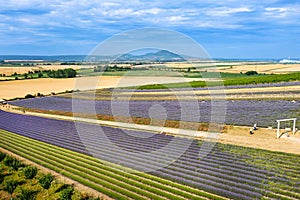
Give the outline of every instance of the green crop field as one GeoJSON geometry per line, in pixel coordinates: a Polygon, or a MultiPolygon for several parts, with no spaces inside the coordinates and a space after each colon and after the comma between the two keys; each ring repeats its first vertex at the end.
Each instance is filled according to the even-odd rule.
{"type": "MultiPolygon", "coordinates": [[[[176,83],[164,84],[162,85],[158,84],[146,85],[138,87],[132,87],[130,88],[149,89],[157,89],[178,88],[182,88],[191,87],[195,88],[200,87],[205,87],[209,86],[210,87],[224,85],[224,86],[239,85],[260,84],[275,83],[286,82],[295,81],[299,81],[300,79],[300,74],[299,72],[297,73],[284,74],[272,75],[265,75],[243,76],[231,76],[230,74],[224,75],[224,81],[211,82],[199,81],[188,82],[180,83],[176,83]]],[[[210,73],[206,75],[202,75],[202,77],[209,77],[214,78],[214,76],[219,75],[216,73],[210,73]]]]}

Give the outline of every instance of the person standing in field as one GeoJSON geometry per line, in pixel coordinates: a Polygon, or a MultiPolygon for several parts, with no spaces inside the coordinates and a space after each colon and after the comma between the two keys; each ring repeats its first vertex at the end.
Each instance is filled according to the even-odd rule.
{"type": "Polygon", "coordinates": [[[251,127],[249,132],[251,135],[254,134],[253,129],[251,127]]]}
{"type": "Polygon", "coordinates": [[[257,130],[257,124],[255,123],[253,127],[253,130],[257,130]]]}

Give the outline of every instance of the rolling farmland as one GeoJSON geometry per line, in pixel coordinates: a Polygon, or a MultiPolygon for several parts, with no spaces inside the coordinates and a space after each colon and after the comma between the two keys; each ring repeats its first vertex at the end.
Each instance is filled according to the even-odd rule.
{"type": "Polygon", "coordinates": [[[300,200],[300,31],[300,1],[282,1],[278,0],[264,1],[146,1],[142,0],[128,1],[81,1],[73,0],[65,1],[7,0],[1,7],[1,15],[0,72],[0,200],[300,200]]]}
{"type": "Polygon", "coordinates": [[[165,198],[172,199],[200,199],[204,198],[221,199],[220,197],[214,196],[210,193],[233,199],[256,199],[260,198],[291,199],[299,199],[299,156],[291,154],[279,153],[229,145],[217,144],[207,156],[199,159],[199,152],[203,142],[159,134],[159,135],[143,132],[133,131],[125,132],[121,129],[80,123],[85,131],[84,135],[79,135],[73,122],[56,120],[16,114],[0,111],[1,129],[6,130],[1,132],[0,146],[56,171],[61,172],[67,176],[114,198],[123,199],[127,198],[140,199],[161,199],[165,198]],[[179,150],[181,146],[188,145],[186,151],[170,165],[161,169],[147,173],[128,173],[123,166],[143,171],[161,165],[167,157],[171,157],[173,153],[179,150]],[[159,153],[154,153],[148,157],[142,152],[154,152],[158,149],[162,149],[176,139],[179,145],[172,152],[163,150],[159,153]],[[96,152],[101,160],[91,157],[96,152]],[[110,143],[105,142],[105,137],[109,139],[110,143]],[[103,131],[104,135],[99,133],[99,128],[103,131]],[[144,137],[132,137],[138,134],[144,137]],[[87,142],[91,145],[86,146],[87,142]]]}

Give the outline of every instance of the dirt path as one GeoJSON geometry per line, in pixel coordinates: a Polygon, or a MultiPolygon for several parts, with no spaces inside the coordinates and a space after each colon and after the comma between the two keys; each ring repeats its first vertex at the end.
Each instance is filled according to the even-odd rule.
{"type": "Polygon", "coordinates": [[[61,175],[61,174],[49,169],[35,163],[23,157],[9,151],[1,147],[0,148],[0,152],[2,152],[10,155],[14,157],[22,162],[27,165],[29,165],[36,166],[39,170],[41,172],[45,174],[50,173],[54,176],[56,177],[56,179],[66,184],[73,185],[75,189],[79,191],[84,194],[95,197],[99,197],[102,199],[109,200],[113,200],[113,199],[91,188],[84,185],[65,176],[61,175]]]}
{"type": "MultiPolygon", "coordinates": [[[[300,136],[299,131],[294,135],[291,133],[289,133],[289,137],[285,134],[280,137],[280,139],[276,139],[276,129],[259,128],[256,132],[255,130],[253,135],[248,134],[251,127],[233,126],[229,126],[228,130],[226,134],[221,134],[218,142],[228,144],[232,144],[242,146],[255,148],[268,150],[275,151],[298,154],[300,155],[300,136]]],[[[281,132],[285,132],[282,129],[281,132]]]]}
{"type": "MultiPolygon", "coordinates": [[[[253,135],[248,134],[251,127],[243,126],[237,126],[225,125],[225,133],[216,134],[214,141],[222,143],[255,148],[289,153],[300,154],[300,136],[299,131],[294,135],[290,133],[288,138],[285,134],[279,139],[276,138],[276,129],[259,128],[253,135]]],[[[41,117],[82,122],[96,124],[121,128],[125,129],[147,131],[157,133],[165,133],[178,136],[202,139],[208,139],[214,135],[207,132],[165,127],[145,125],[134,124],[130,123],[119,122],[100,120],[66,116],[31,112],[26,112],[25,115],[32,115],[41,117]]],[[[8,111],[22,114],[22,111],[10,108],[8,111]]]]}

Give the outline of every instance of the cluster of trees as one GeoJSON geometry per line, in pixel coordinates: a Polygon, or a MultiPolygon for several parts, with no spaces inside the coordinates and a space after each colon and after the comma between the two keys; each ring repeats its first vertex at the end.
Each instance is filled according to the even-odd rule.
{"type": "Polygon", "coordinates": [[[68,69],[50,70],[40,70],[28,71],[28,72],[23,74],[19,74],[15,72],[13,75],[15,78],[17,80],[23,77],[25,78],[23,79],[27,79],[38,78],[47,77],[47,76],[51,78],[71,78],[76,77],[77,73],[76,70],[69,68],[68,69]]]}
{"type": "Polygon", "coordinates": [[[82,63],[72,62],[63,62],[59,65],[80,65],[82,63]]]}
{"type": "Polygon", "coordinates": [[[132,69],[129,67],[118,67],[117,65],[111,66],[105,65],[107,66],[100,66],[94,67],[94,72],[101,72],[105,71],[107,72],[122,71],[127,71],[132,69]]]}
{"type": "Polygon", "coordinates": [[[28,71],[28,72],[23,74],[19,74],[15,72],[13,75],[17,81],[20,77],[22,77],[23,75],[24,79],[31,79],[35,77],[33,76],[37,74],[38,79],[39,78],[42,78],[43,77],[43,73],[44,71],[39,70],[35,70],[33,71],[28,71]]]}
{"type": "Polygon", "coordinates": [[[40,93],[38,93],[34,95],[30,94],[25,95],[24,99],[25,98],[26,99],[38,97],[44,97],[44,95],[40,93]]]}
{"type": "MultiPolygon", "coordinates": [[[[0,190],[4,190],[10,194],[11,199],[15,199],[12,195],[16,196],[16,199],[22,200],[34,200],[39,192],[46,190],[50,191],[49,189],[52,187],[58,187],[53,184],[59,184],[55,181],[55,177],[50,174],[51,173],[46,174],[38,173],[38,169],[34,166],[26,166],[18,160],[4,153],[0,152],[0,165],[3,163],[5,166],[10,167],[13,171],[9,170],[9,174],[3,166],[0,171],[0,190]],[[35,186],[35,182],[40,185],[41,189],[39,189],[35,186]],[[37,181],[32,181],[35,179],[37,181]],[[30,184],[26,183],[30,182],[30,184]]],[[[74,186],[65,184],[60,184],[60,187],[55,190],[55,193],[59,191],[59,199],[64,200],[69,200],[74,199],[73,197],[75,193],[74,186]]],[[[79,197],[75,194],[77,200],[100,200],[100,198],[94,198],[89,196],[83,195],[79,197]]],[[[47,193],[48,195],[52,195],[48,192],[47,193]]]]}
{"type": "Polygon", "coordinates": [[[53,78],[72,78],[76,77],[77,73],[76,70],[72,69],[73,68],[70,68],[66,69],[52,70],[48,70],[47,73],[48,77],[53,78]]]}
{"type": "Polygon", "coordinates": [[[256,71],[248,71],[245,73],[247,76],[254,75],[258,75],[258,72],[256,71]]]}

